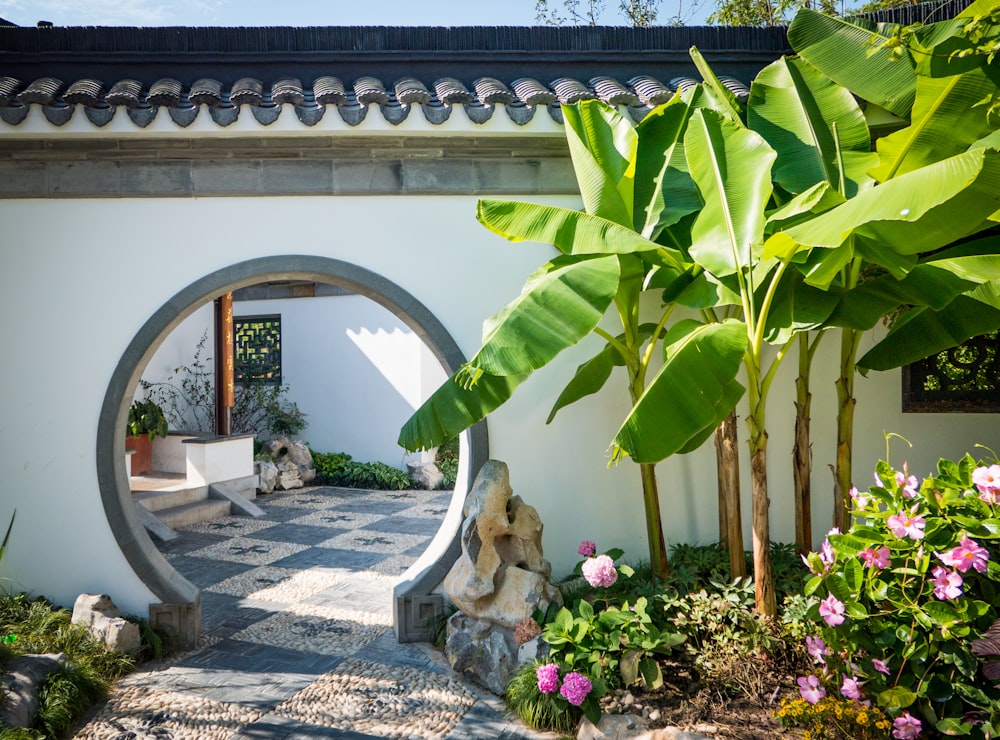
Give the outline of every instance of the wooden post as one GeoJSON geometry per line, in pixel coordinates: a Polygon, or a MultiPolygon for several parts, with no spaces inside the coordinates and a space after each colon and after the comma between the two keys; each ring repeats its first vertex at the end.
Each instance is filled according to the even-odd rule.
{"type": "Polygon", "coordinates": [[[214,301],[215,313],[215,330],[216,360],[215,364],[216,376],[216,433],[222,435],[232,434],[232,410],[235,404],[235,390],[234,339],[232,293],[227,293],[214,301]]]}

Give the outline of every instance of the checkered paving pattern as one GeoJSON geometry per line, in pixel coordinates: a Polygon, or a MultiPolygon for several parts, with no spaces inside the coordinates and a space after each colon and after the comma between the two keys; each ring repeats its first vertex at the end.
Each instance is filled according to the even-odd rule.
{"type": "Polygon", "coordinates": [[[412,737],[451,740],[498,738],[513,740],[544,737],[504,718],[502,702],[466,683],[423,646],[397,644],[391,628],[392,585],[426,547],[438,529],[451,500],[452,493],[420,491],[381,492],[319,487],[265,495],[255,501],[266,513],[258,519],[234,515],[180,530],[181,538],[159,546],[175,568],[201,590],[204,639],[197,649],[123,679],[105,703],[75,735],[82,738],[118,738],[122,737],[268,739],[412,737]]]}

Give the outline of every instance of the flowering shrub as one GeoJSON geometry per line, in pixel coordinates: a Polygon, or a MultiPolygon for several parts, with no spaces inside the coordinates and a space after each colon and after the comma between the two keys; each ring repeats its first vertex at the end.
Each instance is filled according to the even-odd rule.
{"type": "Polygon", "coordinates": [[[888,737],[892,722],[878,707],[868,707],[854,701],[848,701],[832,696],[827,696],[813,703],[801,698],[790,700],[784,700],[776,715],[783,725],[802,727],[806,729],[805,740],[881,740],[888,737]]]}
{"type": "MultiPolygon", "coordinates": [[[[920,482],[905,468],[898,472],[884,462],[878,464],[874,485],[867,494],[851,489],[853,524],[848,533],[830,532],[819,553],[810,553],[806,560],[813,575],[805,587],[806,594],[823,597],[808,613],[818,626],[819,636],[807,638],[807,649],[815,664],[815,673],[798,679],[801,701],[815,707],[839,694],[838,702],[854,702],[856,713],[869,704],[892,717],[891,737],[902,740],[940,734],[995,738],[1000,732],[1000,690],[984,681],[970,646],[1000,614],[1000,466],[978,464],[968,455],[958,462],[940,460],[936,474],[920,482]]],[[[785,711],[784,721],[794,719],[785,711]]]]}

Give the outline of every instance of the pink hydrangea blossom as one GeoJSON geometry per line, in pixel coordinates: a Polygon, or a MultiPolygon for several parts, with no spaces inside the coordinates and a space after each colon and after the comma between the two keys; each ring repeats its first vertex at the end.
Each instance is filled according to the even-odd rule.
{"type": "Polygon", "coordinates": [[[893,727],[892,736],[898,740],[913,740],[919,737],[922,727],[922,723],[907,712],[904,712],[901,716],[895,719],[893,723],[893,727]]]}
{"type": "Polygon", "coordinates": [[[889,566],[891,553],[888,547],[884,547],[874,548],[870,547],[866,548],[858,554],[864,563],[865,567],[870,568],[885,569],[889,566]]]}
{"type": "Polygon", "coordinates": [[[856,678],[844,676],[841,689],[841,693],[844,697],[858,701],[860,701],[862,697],[861,688],[862,683],[856,678]]]}
{"type": "Polygon", "coordinates": [[[825,656],[830,654],[830,650],[822,639],[823,638],[807,636],[805,639],[808,653],[816,662],[825,664],[825,656]]]}
{"type": "Polygon", "coordinates": [[[799,677],[797,681],[799,688],[800,696],[807,702],[811,704],[815,704],[826,695],[825,689],[820,684],[818,677],[814,675],[799,677]]]}
{"type": "Polygon", "coordinates": [[[593,587],[608,587],[614,584],[617,580],[618,574],[614,566],[613,560],[607,555],[601,555],[587,559],[582,566],[582,573],[587,582],[593,587]]]}
{"type": "Polygon", "coordinates": [[[966,536],[962,538],[960,545],[945,553],[938,553],[938,557],[945,565],[956,568],[960,572],[965,573],[973,569],[980,573],[986,573],[988,566],[989,554],[987,550],[966,536]]]}
{"type": "Polygon", "coordinates": [[[957,572],[949,571],[942,567],[936,566],[932,572],[934,589],[933,593],[936,598],[940,600],[950,600],[959,597],[962,593],[962,589],[963,579],[957,572]]]}
{"type": "Polygon", "coordinates": [[[559,689],[559,683],[558,666],[553,663],[548,663],[537,667],[536,672],[536,676],[540,693],[545,694],[553,693],[559,689]]]}
{"type": "Polygon", "coordinates": [[[916,514],[916,506],[908,513],[901,510],[898,514],[890,515],[886,521],[888,527],[896,537],[902,539],[908,537],[914,540],[921,540],[924,536],[924,528],[926,523],[924,518],[916,514]]]}
{"type": "Polygon", "coordinates": [[[592,689],[592,683],[584,676],[575,672],[570,672],[564,677],[563,684],[560,690],[561,695],[571,704],[575,706],[581,706],[592,689]]]}
{"type": "Polygon", "coordinates": [[[890,670],[887,664],[883,661],[874,657],[872,660],[872,665],[875,670],[882,673],[887,676],[890,675],[890,670]]]}
{"type": "Polygon", "coordinates": [[[819,614],[829,626],[833,627],[842,624],[845,620],[845,614],[846,610],[845,605],[834,596],[831,593],[827,598],[821,601],[819,607],[819,614]]]}
{"type": "Polygon", "coordinates": [[[1000,464],[995,464],[988,466],[982,466],[974,470],[972,476],[973,482],[982,493],[987,494],[997,494],[1000,490],[1000,464]]]}
{"type": "Polygon", "coordinates": [[[592,541],[583,540],[578,547],[578,554],[587,557],[593,556],[596,552],[596,543],[592,541]]]}

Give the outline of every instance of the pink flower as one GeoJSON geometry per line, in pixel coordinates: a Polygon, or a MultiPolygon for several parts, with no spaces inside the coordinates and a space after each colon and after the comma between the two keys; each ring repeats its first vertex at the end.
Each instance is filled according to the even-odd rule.
{"type": "Polygon", "coordinates": [[[559,685],[558,666],[553,663],[550,663],[539,666],[536,670],[536,676],[540,693],[547,694],[553,693],[559,689],[559,685]]]}
{"type": "Polygon", "coordinates": [[[908,513],[901,510],[898,514],[890,515],[887,520],[887,525],[896,537],[901,539],[905,537],[915,540],[923,539],[924,535],[925,519],[920,516],[914,516],[917,508],[916,506],[908,513]]]}
{"type": "Polygon", "coordinates": [[[902,472],[897,471],[895,475],[895,481],[898,487],[902,488],[901,494],[906,498],[915,498],[919,483],[916,477],[908,474],[908,466],[905,461],[902,472]]]}
{"type": "Polygon", "coordinates": [[[856,678],[844,676],[841,689],[841,693],[844,697],[858,701],[862,698],[861,690],[861,682],[856,678]]]}
{"type": "Polygon", "coordinates": [[[890,675],[890,670],[886,663],[882,660],[872,658],[872,665],[875,670],[880,672],[886,675],[890,675]]]}
{"type": "Polygon", "coordinates": [[[849,492],[850,495],[857,509],[862,510],[866,509],[871,499],[870,494],[859,492],[858,487],[852,487],[849,492]]]}
{"type": "Polygon", "coordinates": [[[592,683],[584,676],[575,672],[571,672],[565,676],[560,693],[569,703],[575,706],[580,706],[584,701],[592,689],[592,683]]]}
{"type": "Polygon", "coordinates": [[[828,625],[832,627],[842,624],[845,620],[845,613],[846,609],[844,604],[831,594],[825,599],[820,602],[819,609],[819,613],[828,625]]]}
{"type": "Polygon", "coordinates": [[[949,600],[954,599],[962,594],[962,590],[963,578],[956,572],[950,572],[939,566],[934,568],[932,572],[934,588],[933,593],[936,598],[940,600],[949,600]]]}
{"type": "Polygon", "coordinates": [[[825,663],[825,656],[830,654],[830,651],[823,640],[819,637],[805,637],[808,654],[818,663],[825,663]]]}
{"type": "Polygon", "coordinates": [[[593,587],[608,587],[614,584],[618,578],[618,574],[614,566],[613,560],[607,555],[601,555],[587,559],[582,566],[582,573],[587,582],[593,587]]]}
{"type": "Polygon", "coordinates": [[[995,464],[988,467],[984,466],[978,468],[973,472],[972,477],[973,482],[982,493],[986,494],[991,493],[995,494],[1000,491],[1000,464],[995,464]]]}
{"type": "Polygon", "coordinates": [[[820,685],[818,677],[814,675],[803,677],[799,677],[797,680],[801,697],[810,704],[815,704],[826,695],[825,689],[820,685]]]}
{"type": "Polygon", "coordinates": [[[901,716],[895,719],[893,723],[893,727],[892,736],[898,740],[912,740],[918,737],[921,732],[921,721],[911,716],[908,712],[904,712],[901,716]]]}
{"type": "Polygon", "coordinates": [[[945,553],[939,553],[938,557],[944,564],[954,568],[963,573],[967,573],[971,567],[980,573],[985,573],[988,567],[989,552],[968,537],[963,537],[959,546],[945,553]]]}
{"type": "Polygon", "coordinates": [[[592,541],[583,540],[578,547],[578,554],[587,557],[593,556],[596,552],[596,543],[592,541]]]}
{"type": "Polygon", "coordinates": [[[820,561],[824,564],[826,572],[829,572],[830,568],[835,562],[835,551],[828,539],[825,539],[821,547],[820,554],[820,561]]]}
{"type": "Polygon", "coordinates": [[[990,492],[984,492],[979,495],[979,499],[987,503],[991,504],[995,504],[1000,503],[1000,488],[990,492]]]}
{"type": "Polygon", "coordinates": [[[887,569],[890,563],[890,549],[884,546],[876,549],[870,547],[866,548],[859,553],[859,556],[864,562],[865,567],[870,568],[887,569]]]}

